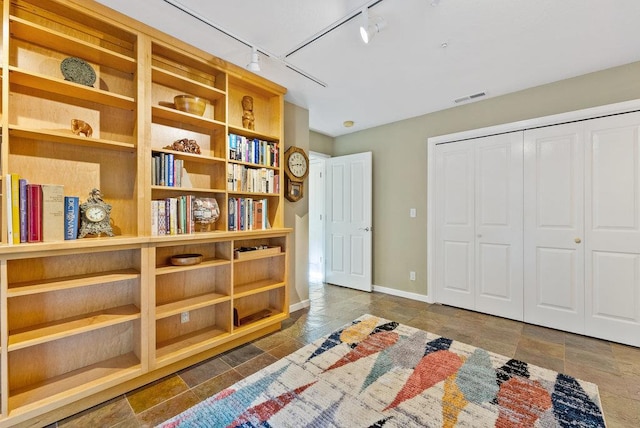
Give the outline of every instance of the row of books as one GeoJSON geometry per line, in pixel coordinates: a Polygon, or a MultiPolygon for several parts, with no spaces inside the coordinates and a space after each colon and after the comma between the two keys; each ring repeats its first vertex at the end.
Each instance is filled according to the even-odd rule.
{"type": "Polygon", "coordinates": [[[255,138],[248,138],[243,136],[230,133],[228,138],[229,142],[229,159],[239,161],[274,167],[279,167],[279,156],[278,143],[262,140],[255,138]]]}
{"type": "Polygon", "coordinates": [[[180,187],[191,188],[192,186],[189,179],[188,174],[184,166],[184,161],[181,159],[175,159],[174,154],[168,153],[154,153],[152,156],[152,185],[175,187],[180,187]]]}
{"type": "Polygon", "coordinates": [[[280,176],[276,174],[274,170],[265,168],[253,168],[242,165],[229,163],[227,166],[227,191],[266,193],[279,193],[280,187],[280,176]]]}
{"type": "Polygon", "coordinates": [[[154,236],[167,235],[190,234],[197,232],[213,231],[213,224],[218,220],[220,213],[216,198],[200,197],[192,195],[180,195],[182,196],[173,197],[151,201],[151,234],[154,236]]]}
{"type": "Polygon", "coordinates": [[[228,199],[228,227],[229,231],[237,231],[260,230],[270,229],[271,227],[268,216],[268,199],[238,198],[233,197],[228,199]]]}
{"type": "Polygon", "coordinates": [[[78,235],[79,209],[79,196],[64,196],[64,185],[31,183],[17,174],[12,173],[5,176],[5,199],[7,206],[7,218],[8,244],[14,244],[40,242],[49,242],[76,239],[78,235]]]}

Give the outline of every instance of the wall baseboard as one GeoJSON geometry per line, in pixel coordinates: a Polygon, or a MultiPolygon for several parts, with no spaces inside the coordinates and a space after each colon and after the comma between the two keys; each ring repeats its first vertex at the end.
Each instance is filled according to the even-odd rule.
{"type": "Polygon", "coordinates": [[[310,301],[311,300],[307,299],[300,302],[290,305],[289,312],[295,312],[299,310],[304,309],[310,306],[310,301]]]}
{"type": "Polygon", "coordinates": [[[373,288],[374,291],[396,296],[432,304],[436,302],[428,295],[425,295],[399,290],[392,288],[374,285],[373,288]]]}

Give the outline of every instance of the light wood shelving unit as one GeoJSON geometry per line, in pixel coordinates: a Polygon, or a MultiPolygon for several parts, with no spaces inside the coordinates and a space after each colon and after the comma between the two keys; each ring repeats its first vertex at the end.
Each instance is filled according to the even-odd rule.
{"type": "Polygon", "coordinates": [[[265,193],[227,190],[228,171],[236,164],[249,169],[267,169],[278,178],[282,173],[280,166],[256,164],[229,159],[229,133],[267,141],[283,152],[284,88],[125,17],[91,0],[0,0],[1,40],[1,97],[0,188],[2,208],[0,214],[0,427],[47,424],[275,330],[289,315],[287,274],[289,229],[284,227],[284,203],[282,189],[265,193]],[[13,244],[9,239],[8,213],[11,207],[5,195],[6,175],[13,172],[32,183],[63,184],[65,194],[85,200],[92,188],[99,188],[112,209],[111,216],[115,237],[91,237],[67,241],[13,244]],[[221,215],[211,231],[176,235],[152,235],[151,202],[184,195],[217,199],[221,215]],[[267,199],[268,230],[230,231],[228,203],[229,198],[267,199]],[[192,185],[188,188],[153,185],[152,157],[160,153],[182,160],[192,185]],[[89,63],[98,77],[92,87],[64,80],[59,65],[67,57],[78,57],[89,63]],[[188,94],[207,99],[207,107],[202,117],[174,109],[174,95],[188,94]],[[242,97],[249,94],[254,100],[255,131],[242,128],[242,97]],[[186,153],[165,148],[183,137],[197,141],[201,154],[186,153]],[[202,263],[176,267],[169,262],[172,255],[202,253],[202,263]],[[84,120],[94,128],[91,138],[71,133],[73,118],[84,120]],[[270,248],[237,259],[235,249],[242,247],[270,248]]]}

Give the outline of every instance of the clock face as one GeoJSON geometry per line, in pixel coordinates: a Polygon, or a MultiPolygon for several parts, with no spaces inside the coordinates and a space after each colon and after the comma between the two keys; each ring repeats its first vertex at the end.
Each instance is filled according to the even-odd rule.
{"type": "Polygon", "coordinates": [[[294,152],[289,156],[288,161],[288,166],[291,173],[296,177],[301,177],[305,176],[308,167],[306,159],[304,155],[298,152],[294,152]]]}
{"type": "Polygon", "coordinates": [[[105,219],[107,213],[106,212],[102,207],[98,206],[94,206],[88,208],[85,213],[87,219],[92,222],[99,222],[105,219]]]}

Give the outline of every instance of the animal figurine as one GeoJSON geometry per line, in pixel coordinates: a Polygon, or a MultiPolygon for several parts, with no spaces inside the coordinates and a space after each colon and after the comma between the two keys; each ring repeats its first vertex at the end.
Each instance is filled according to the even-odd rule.
{"type": "Polygon", "coordinates": [[[254,119],[255,119],[253,111],[253,98],[250,96],[244,96],[242,99],[242,105],[243,109],[242,122],[243,127],[250,130],[254,130],[254,119]]]}
{"type": "Polygon", "coordinates": [[[71,119],[71,127],[73,134],[78,135],[83,134],[87,137],[91,137],[93,132],[92,128],[89,124],[82,120],[78,119],[71,119]]]}

